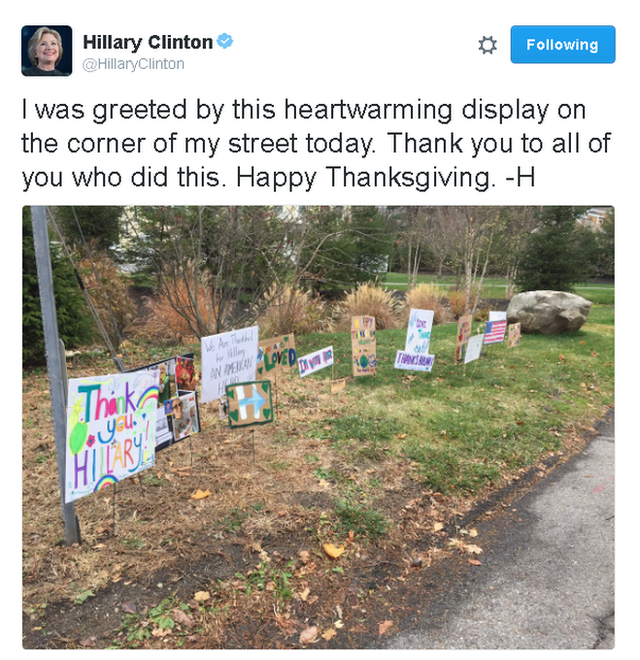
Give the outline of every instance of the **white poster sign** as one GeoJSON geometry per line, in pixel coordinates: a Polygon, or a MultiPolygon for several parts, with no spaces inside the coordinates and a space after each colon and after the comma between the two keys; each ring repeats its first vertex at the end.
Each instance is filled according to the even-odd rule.
{"type": "Polygon", "coordinates": [[[480,334],[471,336],[468,342],[465,357],[465,364],[479,358],[481,353],[484,340],[484,334],[480,334]]]}
{"type": "Polygon", "coordinates": [[[298,358],[298,363],[300,376],[303,377],[334,364],[333,350],[332,345],[307,355],[298,358]]]}
{"type": "Polygon", "coordinates": [[[394,368],[399,369],[412,370],[417,371],[430,372],[432,369],[435,356],[411,353],[404,351],[397,351],[394,368]]]}
{"type": "Polygon", "coordinates": [[[254,381],[256,377],[256,364],[258,349],[258,325],[241,330],[233,331],[201,338],[202,364],[202,390],[201,401],[204,403],[225,397],[226,385],[242,382],[254,381]]]}
{"type": "Polygon", "coordinates": [[[65,472],[65,502],[70,502],[133,475],[154,464],[156,423],[160,371],[154,370],[140,372],[71,379],[68,386],[66,467],[65,472]]]}
{"type": "Polygon", "coordinates": [[[408,323],[405,347],[405,352],[415,354],[427,355],[429,346],[434,315],[434,311],[430,310],[411,309],[408,323]]]}

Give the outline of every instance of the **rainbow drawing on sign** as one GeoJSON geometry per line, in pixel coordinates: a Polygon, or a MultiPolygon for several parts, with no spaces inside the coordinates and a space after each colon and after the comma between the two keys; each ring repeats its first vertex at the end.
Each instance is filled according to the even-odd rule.
{"type": "Polygon", "coordinates": [[[104,488],[109,485],[117,484],[118,480],[114,475],[105,475],[97,482],[93,490],[95,492],[104,488]]]}
{"type": "Polygon", "coordinates": [[[151,386],[143,393],[138,401],[137,408],[145,408],[150,401],[154,401],[154,404],[157,408],[157,404],[159,395],[159,386],[151,386]]]}
{"type": "Polygon", "coordinates": [[[155,457],[155,431],[160,372],[155,370],[140,372],[69,380],[67,419],[67,448],[65,463],[65,502],[73,501],[123,479],[153,465],[155,457]]]}

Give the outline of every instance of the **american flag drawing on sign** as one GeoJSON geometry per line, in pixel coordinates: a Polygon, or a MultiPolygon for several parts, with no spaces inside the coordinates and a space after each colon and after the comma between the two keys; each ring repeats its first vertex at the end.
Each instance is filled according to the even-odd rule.
{"type": "Polygon", "coordinates": [[[484,345],[503,342],[504,340],[507,324],[507,320],[497,321],[487,322],[485,330],[484,345]]]}

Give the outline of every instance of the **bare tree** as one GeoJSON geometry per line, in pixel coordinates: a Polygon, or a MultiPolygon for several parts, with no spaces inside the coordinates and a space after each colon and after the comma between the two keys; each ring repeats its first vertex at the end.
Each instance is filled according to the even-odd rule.
{"type": "Polygon", "coordinates": [[[287,267],[283,254],[284,242],[284,229],[279,208],[271,207],[144,207],[138,214],[138,239],[129,251],[155,280],[159,294],[175,313],[184,320],[194,335],[201,337],[246,324],[254,319],[260,308],[260,302],[268,288],[280,278],[287,267]]]}

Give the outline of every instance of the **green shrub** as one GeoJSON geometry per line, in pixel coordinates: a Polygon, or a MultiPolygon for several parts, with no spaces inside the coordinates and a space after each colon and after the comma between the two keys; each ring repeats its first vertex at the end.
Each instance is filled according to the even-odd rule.
{"type": "MultiPolygon", "coordinates": [[[[59,336],[68,349],[77,347],[90,342],[94,336],[94,325],[87,309],[72,268],[55,245],[51,245],[51,263],[59,336]]],[[[40,300],[33,234],[32,230],[30,208],[24,207],[23,213],[23,367],[44,365],[46,362],[40,300]]]]}

